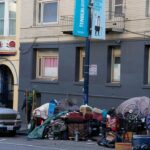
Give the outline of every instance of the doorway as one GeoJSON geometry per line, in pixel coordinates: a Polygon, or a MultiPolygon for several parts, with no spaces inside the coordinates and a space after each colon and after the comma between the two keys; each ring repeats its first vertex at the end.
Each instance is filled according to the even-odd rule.
{"type": "Polygon", "coordinates": [[[13,101],[14,85],[13,87],[14,83],[13,76],[11,70],[5,65],[0,65],[0,106],[8,108],[13,108],[13,101]]]}

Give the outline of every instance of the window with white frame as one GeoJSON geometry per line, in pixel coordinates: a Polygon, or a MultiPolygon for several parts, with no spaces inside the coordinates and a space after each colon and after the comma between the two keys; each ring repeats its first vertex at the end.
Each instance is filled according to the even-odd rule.
{"type": "Polygon", "coordinates": [[[58,51],[57,49],[51,50],[51,49],[49,50],[38,50],[37,53],[37,59],[36,64],[37,62],[36,69],[36,78],[47,79],[51,81],[57,81],[58,79],[58,68],[59,60],[58,51]]]}
{"type": "Polygon", "coordinates": [[[111,61],[111,82],[120,82],[120,78],[121,64],[121,51],[118,47],[114,47],[112,48],[111,61]]]}
{"type": "Polygon", "coordinates": [[[85,52],[84,48],[80,47],[81,48],[77,48],[76,53],[76,81],[79,82],[84,81],[84,70],[85,56],[85,52]]]}
{"type": "Polygon", "coordinates": [[[16,33],[16,0],[0,0],[0,36],[8,36],[15,35],[16,33]]]}
{"type": "Polygon", "coordinates": [[[108,50],[108,58],[107,62],[108,60],[107,71],[107,82],[110,83],[120,83],[121,66],[121,53],[120,46],[110,46],[108,50]]]}
{"type": "Polygon", "coordinates": [[[46,24],[57,23],[58,21],[58,0],[39,0],[38,3],[38,23],[42,24],[46,24]]]}
{"type": "Polygon", "coordinates": [[[146,0],[146,7],[145,12],[146,14],[145,13],[146,17],[150,17],[150,0],[146,0]]]}
{"type": "Polygon", "coordinates": [[[123,13],[123,0],[115,0],[115,15],[119,16],[119,15],[123,13]]]}

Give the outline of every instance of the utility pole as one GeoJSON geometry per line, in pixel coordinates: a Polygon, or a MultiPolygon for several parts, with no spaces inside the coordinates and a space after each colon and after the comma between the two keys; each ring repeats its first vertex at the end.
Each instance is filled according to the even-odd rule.
{"type": "Polygon", "coordinates": [[[86,37],[85,46],[85,55],[84,70],[84,95],[83,100],[84,98],[84,104],[88,104],[89,96],[89,72],[90,56],[90,44],[91,40],[90,42],[91,30],[91,0],[89,1],[88,14],[88,27],[89,35],[90,36],[86,37]]]}

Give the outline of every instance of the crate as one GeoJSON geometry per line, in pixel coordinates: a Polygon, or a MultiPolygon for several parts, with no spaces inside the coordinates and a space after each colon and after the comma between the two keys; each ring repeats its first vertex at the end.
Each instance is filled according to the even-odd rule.
{"type": "Polygon", "coordinates": [[[132,144],[130,143],[115,143],[115,150],[132,150],[132,144]]]}

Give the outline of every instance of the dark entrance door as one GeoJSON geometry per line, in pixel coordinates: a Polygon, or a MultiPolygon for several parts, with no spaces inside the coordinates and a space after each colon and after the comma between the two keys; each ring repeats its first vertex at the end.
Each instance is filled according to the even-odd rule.
{"type": "Polygon", "coordinates": [[[10,69],[5,65],[0,65],[0,105],[1,105],[8,108],[13,108],[13,82],[14,84],[12,73],[10,69]]]}

